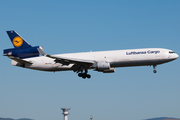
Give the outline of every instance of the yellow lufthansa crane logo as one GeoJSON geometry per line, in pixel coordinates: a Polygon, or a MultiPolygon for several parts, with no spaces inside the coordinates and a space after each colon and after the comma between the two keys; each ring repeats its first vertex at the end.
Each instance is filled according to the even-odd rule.
{"type": "Polygon", "coordinates": [[[23,41],[21,37],[18,36],[14,38],[13,41],[13,45],[16,47],[20,47],[23,43],[23,41]]]}

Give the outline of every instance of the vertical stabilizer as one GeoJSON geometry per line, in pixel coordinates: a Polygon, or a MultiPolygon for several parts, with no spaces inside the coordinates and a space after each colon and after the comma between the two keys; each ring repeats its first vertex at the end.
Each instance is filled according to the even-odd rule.
{"type": "Polygon", "coordinates": [[[17,32],[12,30],[13,31],[6,31],[14,47],[17,48],[21,49],[33,47],[25,41],[17,32]]]}
{"type": "Polygon", "coordinates": [[[35,46],[33,47],[26,41],[16,32],[12,30],[13,31],[6,31],[12,43],[15,48],[5,49],[4,50],[4,55],[7,56],[11,57],[11,56],[16,58],[25,59],[23,58],[38,57],[39,55],[38,47],[40,49],[41,49],[43,48],[39,46],[35,46]]]}

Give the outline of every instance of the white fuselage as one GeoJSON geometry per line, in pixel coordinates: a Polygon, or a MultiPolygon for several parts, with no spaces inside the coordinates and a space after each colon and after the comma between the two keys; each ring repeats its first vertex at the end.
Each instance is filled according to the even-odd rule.
{"type": "MultiPolygon", "coordinates": [[[[90,52],[77,53],[61,54],[54,55],[52,56],[71,58],[75,58],[83,60],[88,60],[92,61],[101,62],[105,61],[110,63],[110,67],[114,67],[112,68],[119,67],[136,66],[155,65],[156,65],[168,62],[174,60],[178,58],[178,55],[171,50],[159,48],[148,48],[144,49],[138,49],[120,50],[110,51],[90,52]]],[[[25,66],[23,67],[37,70],[48,71],[59,71],[72,70],[72,66],[75,64],[69,64],[67,65],[55,62],[55,59],[50,58],[43,56],[39,57],[36,57],[24,59],[24,60],[29,61],[34,64],[25,64],[25,66]]],[[[12,60],[12,65],[18,66],[16,61],[12,60]]],[[[87,68],[90,69],[92,68],[87,68]]]]}

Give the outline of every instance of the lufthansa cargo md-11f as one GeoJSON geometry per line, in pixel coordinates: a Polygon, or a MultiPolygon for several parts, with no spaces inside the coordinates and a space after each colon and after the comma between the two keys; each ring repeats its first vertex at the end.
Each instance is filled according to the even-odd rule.
{"type": "Polygon", "coordinates": [[[88,74],[88,69],[92,69],[99,72],[107,73],[111,73],[115,72],[115,68],[117,67],[140,66],[147,66],[152,65],[154,69],[153,71],[154,73],[158,72],[155,69],[157,65],[169,62],[174,60],[178,58],[178,54],[177,54],[171,50],[167,49],[157,48],[133,49],[125,50],[103,51],[95,52],[91,52],[73,53],[65,54],[49,55],[44,52],[42,47],[41,46],[37,46],[33,47],[28,43],[19,35],[14,31],[7,31],[7,33],[14,47],[14,48],[4,50],[4,56],[6,56],[12,59],[12,65],[31,69],[45,71],[64,71],[71,70],[77,73],[79,77],[86,78],[91,78],[91,75],[88,74]]]}

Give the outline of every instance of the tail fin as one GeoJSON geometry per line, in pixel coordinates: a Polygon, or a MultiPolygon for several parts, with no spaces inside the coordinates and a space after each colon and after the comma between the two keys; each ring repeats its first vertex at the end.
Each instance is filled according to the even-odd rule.
{"type": "Polygon", "coordinates": [[[37,46],[33,47],[22,38],[19,34],[14,31],[6,31],[8,35],[11,40],[13,45],[16,48],[4,49],[4,56],[10,56],[17,57],[21,59],[25,58],[36,57],[40,55],[37,48],[43,48],[39,46],[37,46]]]}
{"type": "Polygon", "coordinates": [[[8,35],[11,40],[12,43],[15,48],[20,48],[21,49],[33,47],[25,41],[17,32],[12,30],[13,31],[6,31],[8,35]]]}

